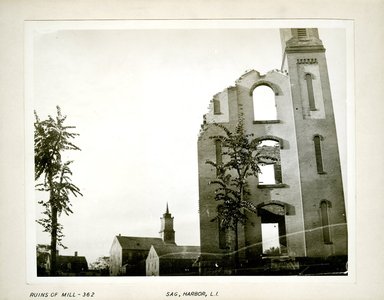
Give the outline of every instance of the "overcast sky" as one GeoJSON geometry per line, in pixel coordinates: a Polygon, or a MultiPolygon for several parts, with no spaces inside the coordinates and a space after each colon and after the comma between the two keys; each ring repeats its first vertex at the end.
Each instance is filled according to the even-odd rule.
{"type": "MultiPolygon", "coordinates": [[[[68,217],[62,216],[59,221],[64,225],[64,243],[68,248],[59,252],[69,255],[76,251],[85,256],[90,263],[100,256],[108,255],[114,235],[159,237],[160,219],[168,202],[170,211],[174,217],[176,243],[182,245],[199,245],[198,186],[197,159],[197,139],[201,122],[213,95],[232,85],[246,70],[254,69],[264,73],[270,70],[280,68],[282,60],[279,29],[145,29],[103,30],[66,30],[36,31],[34,35],[32,60],[33,88],[33,105],[41,119],[54,114],[58,104],[67,117],[67,125],[75,125],[80,136],[74,141],[83,151],[68,153],[68,158],[73,159],[73,181],[81,190],[85,197],[71,199],[74,213],[68,217]]],[[[345,162],[345,29],[319,29],[320,37],[325,45],[339,137],[343,167],[345,162]]],[[[38,243],[49,243],[49,234],[41,234],[42,228],[36,225],[38,243]]]]}

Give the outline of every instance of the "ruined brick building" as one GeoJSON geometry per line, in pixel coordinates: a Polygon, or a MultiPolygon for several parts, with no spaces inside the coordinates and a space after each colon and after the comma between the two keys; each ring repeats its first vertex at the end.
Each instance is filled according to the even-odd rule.
{"type": "Polygon", "coordinates": [[[313,28],[280,29],[283,51],[282,70],[273,70],[264,75],[256,71],[250,71],[241,76],[234,86],[229,87],[214,96],[208,113],[204,117],[204,121],[198,143],[199,191],[199,201],[201,240],[201,273],[209,275],[222,261],[222,256],[226,253],[225,238],[226,232],[212,219],[216,216],[219,203],[214,198],[214,186],[208,183],[216,177],[217,170],[211,165],[205,164],[207,160],[217,161],[226,158],[221,156],[221,144],[209,137],[221,133],[219,129],[211,124],[215,122],[223,124],[231,130],[235,127],[239,119],[239,115],[243,113],[245,133],[252,133],[261,142],[259,146],[274,152],[280,158],[276,164],[261,166],[262,172],[258,177],[250,177],[248,182],[250,191],[249,199],[257,208],[257,213],[246,212],[248,220],[244,226],[238,226],[240,265],[247,267],[257,266],[272,250],[274,256],[287,257],[301,263],[312,259],[337,258],[347,259],[347,237],[346,214],[335,122],[324,46],[318,35],[318,30],[313,28]],[[272,110],[259,116],[258,111],[266,111],[264,106],[270,106],[272,110]],[[266,173],[272,174],[267,178],[266,173]]]}

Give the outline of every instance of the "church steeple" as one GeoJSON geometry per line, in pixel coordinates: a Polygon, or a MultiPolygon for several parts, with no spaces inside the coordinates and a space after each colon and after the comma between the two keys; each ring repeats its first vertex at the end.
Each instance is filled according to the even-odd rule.
{"type": "Polygon", "coordinates": [[[166,206],[166,211],[161,218],[161,226],[160,235],[164,242],[168,244],[175,244],[175,232],[173,228],[173,218],[169,211],[168,202],[166,206]]]}

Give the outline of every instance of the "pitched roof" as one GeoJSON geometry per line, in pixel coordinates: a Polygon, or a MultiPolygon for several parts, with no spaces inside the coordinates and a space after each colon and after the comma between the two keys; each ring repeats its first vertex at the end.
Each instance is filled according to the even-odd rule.
{"type": "Polygon", "coordinates": [[[160,259],[196,259],[199,257],[200,253],[200,246],[187,246],[165,245],[153,245],[154,248],[156,252],[160,259]]]}
{"type": "Polygon", "coordinates": [[[64,263],[79,263],[87,265],[87,261],[85,257],[83,256],[66,256],[60,255],[58,256],[57,257],[57,262],[61,264],[64,263]]]}
{"type": "Polygon", "coordinates": [[[164,243],[162,239],[161,238],[143,237],[120,236],[116,236],[116,237],[122,248],[123,249],[147,250],[149,250],[152,244],[153,245],[164,245],[164,243]]]}

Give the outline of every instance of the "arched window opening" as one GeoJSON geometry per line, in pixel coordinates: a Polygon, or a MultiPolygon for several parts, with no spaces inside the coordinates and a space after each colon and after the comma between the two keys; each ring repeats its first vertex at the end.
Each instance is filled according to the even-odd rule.
{"type": "Polygon", "coordinates": [[[259,185],[265,185],[282,184],[282,177],[280,157],[280,143],[274,140],[266,139],[267,140],[262,140],[258,146],[258,150],[260,151],[262,155],[267,155],[275,158],[278,161],[264,161],[259,165],[260,169],[260,172],[258,177],[259,181],[259,185]]]}
{"type": "Polygon", "coordinates": [[[306,84],[307,86],[308,100],[310,111],[314,111],[318,110],[316,108],[314,96],[313,85],[313,76],[309,73],[308,73],[306,74],[305,75],[306,84]]]}
{"type": "Polygon", "coordinates": [[[328,244],[332,243],[331,238],[330,226],[329,219],[329,208],[330,206],[328,202],[326,201],[322,201],[320,205],[321,215],[321,220],[323,233],[323,237],[324,243],[328,244]]]}
{"type": "Polygon", "coordinates": [[[265,85],[260,85],[255,88],[252,93],[253,99],[254,121],[260,121],[277,120],[277,115],[275,99],[275,94],[273,90],[269,87],[265,85]]]}
{"type": "Polygon", "coordinates": [[[323,164],[322,150],[322,146],[321,144],[323,139],[322,136],[318,135],[315,135],[313,139],[314,143],[315,151],[315,155],[317,168],[317,172],[320,174],[325,174],[323,164]]]}

